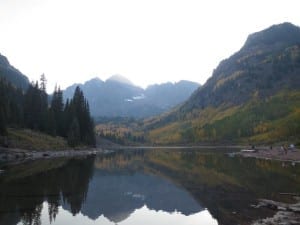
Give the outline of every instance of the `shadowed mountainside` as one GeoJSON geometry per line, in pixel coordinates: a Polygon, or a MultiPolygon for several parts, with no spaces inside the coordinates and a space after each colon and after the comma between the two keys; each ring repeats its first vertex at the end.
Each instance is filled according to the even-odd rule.
{"type": "Polygon", "coordinates": [[[144,130],[149,132],[148,138],[149,142],[163,144],[172,143],[217,142],[257,142],[261,143],[287,141],[299,142],[300,120],[300,28],[290,23],[284,23],[272,26],[262,31],[250,35],[241,50],[221,62],[214,71],[211,78],[188,99],[181,107],[163,115],[144,121],[144,130]]]}
{"type": "Polygon", "coordinates": [[[27,89],[29,85],[29,81],[27,77],[18,70],[12,66],[10,64],[6,57],[0,54],[0,76],[10,82],[18,88],[25,90],[27,89]]]}

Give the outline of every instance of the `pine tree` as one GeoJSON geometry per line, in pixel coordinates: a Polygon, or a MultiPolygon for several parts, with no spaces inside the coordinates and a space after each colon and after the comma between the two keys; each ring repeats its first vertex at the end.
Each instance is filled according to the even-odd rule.
{"type": "Polygon", "coordinates": [[[42,74],[40,77],[40,88],[42,92],[46,93],[46,88],[47,80],[45,76],[45,74],[42,74]]]}
{"type": "Polygon", "coordinates": [[[25,126],[31,129],[35,129],[36,131],[39,127],[40,111],[40,101],[38,92],[39,90],[39,86],[37,81],[35,84],[33,83],[30,85],[26,93],[25,92],[24,107],[24,114],[25,126]]]}
{"type": "Polygon", "coordinates": [[[53,136],[57,136],[57,131],[56,126],[57,126],[54,114],[50,109],[47,114],[47,133],[53,136]]]}
{"type": "Polygon", "coordinates": [[[0,79],[0,135],[2,136],[7,134],[7,127],[24,127],[48,133],[52,135],[58,135],[67,138],[68,142],[71,146],[76,146],[81,144],[93,146],[95,143],[94,124],[90,114],[89,105],[82,92],[78,86],[76,89],[73,97],[71,100],[67,100],[65,106],[63,102],[63,94],[59,87],[54,90],[53,96],[50,107],[48,107],[48,96],[46,92],[46,79],[43,74],[41,77],[41,85],[37,82],[31,83],[25,93],[21,90],[16,88],[9,83],[2,79],[0,79]]]}
{"type": "Polygon", "coordinates": [[[2,79],[0,81],[0,134],[1,136],[6,135],[7,132],[6,127],[7,126],[6,122],[5,113],[5,109],[7,106],[5,99],[5,85],[2,79]]]}
{"type": "Polygon", "coordinates": [[[72,122],[70,126],[67,138],[68,142],[68,144],[72,147],[74,147],[80,144],[80,129],[78,119],[75,117],[72,122]]]}
{"type": "Polygon", "coordinates": [[[68,127],[68,134],[73,134],[70,136],[73,137],[74,121],[76,119],[78,123],[79,132],[80,136],[78,137],[80,143],[85,144],[92,146],[96,145],[95,144],[95,141],[94,124],[92,119],[90,115],[90,112],[88,103],[79,87],[76,87],[73,97],[70,101],[66,103],[66,106],[64,111],[65,113],[65,117],[66,127],[68,127]]]}
{"type": "Polygon", "coordinates": [[[1,103],[0,108],[0,136],[5,136],[7,134],[7,130],[6,125],[7,127],[4,111],[1,103]]]}
{"type": "Polygon", "coordinates": [[[65,135],[64,122],[64,111],[63,96],[62,92],[59,87],[55,86],[55,88],[52,99],[50,109],[50,118],[52,115],[54,123],[53,125],[55,133],[56,134],[60,136],[67,136],[65,135]]]}
{"type": "Polygon", "coordinates": [[[42,131],[46,131],[47,125],[48,101],[48,97],[46,93],[39,88],[39,83],[37,82],[34,84],[32,83],[25,94],[24,105],[24,118],[26,127],[33,129],[42,131]]]}
{"type": "Polygon", "coordinates": [[[40,113],[39,129],[42,131],[46,132],[47,130],[48,124],[47,120],[48,116],[48,96],[46,92],[46,88],[47,82],[46,78],[44,74],[42,74],[40,78],[40,91],[38,92],[40,100],[40,113]]]}

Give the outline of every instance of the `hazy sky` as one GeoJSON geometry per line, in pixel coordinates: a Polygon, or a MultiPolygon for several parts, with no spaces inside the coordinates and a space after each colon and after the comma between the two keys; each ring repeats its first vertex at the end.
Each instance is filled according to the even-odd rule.
{"type": "Polygon", "coordinates": [[[43,72],[48,80],[48,92],[52,91],[56,82],[64,88],[76,82],[83,82],[96,76],[103,80],[115,74],[119,74],[128,78],[134,83],[144,87],[150,84],[171,81],[178,81],[184,79],[204,83],[221,60],[238,51],[245,41],[249,33],[261,30],[271,25],[288,21],[300,26],[300,0],[253,0],[249,1],[233,0],[210,0],[206,1],[196,0],[0,0],[0,53],[8,57],[9,61],[32,80],[37,80],[43,72]]]}

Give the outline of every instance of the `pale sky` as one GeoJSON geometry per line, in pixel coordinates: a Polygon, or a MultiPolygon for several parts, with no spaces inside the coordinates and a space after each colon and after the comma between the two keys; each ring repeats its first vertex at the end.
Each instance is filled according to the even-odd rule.
{"type": "Polygon", "coordinates": [[[300,0],[253,0],[249,1],[235,0],[210,0],[206,1],[196,0],[0,0],[0,53],[8,57],[9,62],[32,80],[38,79],[43,72],[48,80],[48,92],[52,92],[55,82],[64,88],[74,83],[83,82],[94,77],[104,80],[113,75],[118,74],[125,76],[137,85],[144,87],[150,84],[169,81],[190,80],[203,84],[211,75],[213,70],[221,60],[228,57],[241,48],[249,34],[282,22],[290,22],[300,26],[300,0]]]}

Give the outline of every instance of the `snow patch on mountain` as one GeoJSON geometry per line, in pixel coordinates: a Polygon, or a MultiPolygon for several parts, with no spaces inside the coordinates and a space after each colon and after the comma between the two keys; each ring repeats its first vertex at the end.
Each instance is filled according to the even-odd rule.
{"type": "Polygon", "coordinates": [[[146,97],[142,92],[142,94],[135,96],[131,97],[133,98],[125,99],[126,102],[132,102],[137,100],[141,100],[146,98],[146,97]]]}

